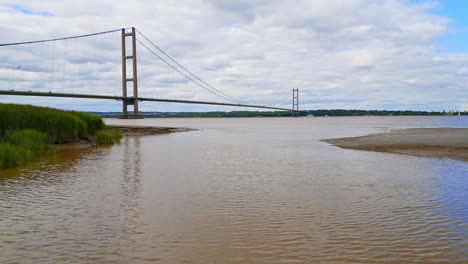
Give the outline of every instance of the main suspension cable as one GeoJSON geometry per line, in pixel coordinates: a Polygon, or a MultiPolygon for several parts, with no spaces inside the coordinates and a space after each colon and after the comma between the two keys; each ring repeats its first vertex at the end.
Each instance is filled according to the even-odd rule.
{"type": "Polygon", "coordinates": [[[148,47],[137,38],[136,37],[136,41],[140,44],[146,49],[154,55],[159,59],[176,71],[182,75],[186,78],[193,82],[202,88],[212,93],[213,94],[223,98],[224,99],[233,102],[238,103],[227,97],[217,93],[207,88],[196,81],[189,76],[188,76],[172,65],[159,55],[148,47]]]}
{"type": "Polygon", "coordinates": [[[111,30],[107,31],[82,35],[67,37],[58,38],[41,40],[34,41],[20,42],[12,43],[8,43],[0,44],[0,48],[2,46],[10,46],[28,44],[50,42],[55,41],[71,39],[81,38],[99,35],[111,33],[123,30],[121,29],[114,29],[116,30],[111,30]]]}
{"type": "Polygon", "coordinates": [[[207,83],[197,76],[183,66],[174,59],[160,48],[153,42],[149,39],[141,32],[137,29],[136,30],[137,32],[152,45],[156,48],[162,53],[166,56],[173,62],[192,76],[207,86],[216,91],[231,99],[231,101],[236,101],[236,102],[245,104],[246,103],[233,97],[214,87],[207,83]]]}

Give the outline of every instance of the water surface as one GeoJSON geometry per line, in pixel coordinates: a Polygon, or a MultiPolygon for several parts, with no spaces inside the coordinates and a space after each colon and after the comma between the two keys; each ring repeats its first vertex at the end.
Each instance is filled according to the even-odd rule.
{"type": "Polygon", "coordinates": [[[468,263],[468,180],[468,164],[460,161],[341,149],[320,141],[325,138],[363,135],[398,128],[423,127],[468,127],[468,117],[350,117],[343,118],[158,119],[132,120],[105,120],[113,124],[123,124],[187,127],[200,129],[196,131],[164,135],[123,138],[120,144],[109,147],[70,151],[59,156],[49,157],[20,169],[0,171],[0,263],[291,263],[468,263]]]}

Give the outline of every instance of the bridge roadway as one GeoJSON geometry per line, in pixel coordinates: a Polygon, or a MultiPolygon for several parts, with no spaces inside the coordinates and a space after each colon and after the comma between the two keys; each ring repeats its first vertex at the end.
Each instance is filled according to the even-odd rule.
{"type": "Polygon", "coordinates": [[[260,105],[241,104],[223,103],[216,102],[198,101],[184,100],[170,99],[150,98],[140,97],[136,98],[132,97],[117,96],[99,95],[84,94],[64,93],[41,92],[31,91],[24,91],[4,90],[0,90],[0,95],[32,96],[53,97],[79,98],[92,99],[106,99],[111,100],[126,101],[131,102],[135,100],[142,101],[163,102],[176,103],[199,104],[213,105],[232,106],[238,107],[261,108],[266,109],[287,111],[291,111],[291,109],[276,107],[260,105]]]}

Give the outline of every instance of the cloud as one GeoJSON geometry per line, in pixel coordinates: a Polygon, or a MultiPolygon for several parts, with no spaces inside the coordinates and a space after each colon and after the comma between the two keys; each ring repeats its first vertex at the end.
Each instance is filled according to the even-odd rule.
{"type": "Polygon", "coordinates": [[[374,62],[373,53],[366,49],[362,49],[364,50],[359,50],[345,51],[343,56],[347,56],[351,60],[351,64],[353,67],[360,68],[370,68],[372,67],[374,62]]]}
{"type": "MultiPolygon", "coordinates": [[[[294,88],[300,88],[303,107],[320,108],[342,108],[443,110],[463,105],[461,98],[468,98],[467,73],[468,54],[453,54],[440,49],[437,39],[450,31],[450,18],[433,15],[434,1],[416,3],[401,0],[299,0],[294,2],[258,0],[135,1],[130,5],[123,1],[81,1],[75,0],[60,2],[49,0],[40,1],[24,0],[20,5],[23,12],[12,7],[14,1],[4,1],[0,6],[0,28],[3,34],[2,42],[6,40],[13,42],[79,35],[123,27],[134,26],[186,68],[214,87],[244,101],[260,104],[268,104],[286,96],[294,88]],[[32,15],[46,11],[55,16],[32,15]]],[[[0,87],[45,91],[52,90],[112,95],[121,93],[121,70],[120,31],[111,34],[59,42],[0,48],[0,87]],[[21,64],[19,72],[14,70],[21,64]]],[[[192,100],[225,101],[189,81],[166,65],[143,47],[138,45],[138,76],[141,96],[192,100]]],[[[95,104],[97,110],[121,109],[118,103],[110,102],[105,104],[95,104]]],[[[191,109],[184,105],[157,104],[159,110],[191,109]]],[[[79,100],[72,106],[89,111],[89,107],[81,107],[86,101],[79,100]]],[[[156,110],[150,103],[144,103],[142,110],[156,110]]],[[[213,110],[210,106],[193,106],[193,109],[213,110]]],[[[142,36],[137,35],[140,41],[151,47],[142,36]]],[[[55,106],[62,106],[59,101],[49,100],[55,106]]],[[[282,106],[289,107],[290,102],[286,101],[282,106]]]]}
{"type": "Polygon", "coordinates": [[[464,76],[468,76],[468,68],[465,66],[461,67],[457,72],[458,74],[464,76]]]}

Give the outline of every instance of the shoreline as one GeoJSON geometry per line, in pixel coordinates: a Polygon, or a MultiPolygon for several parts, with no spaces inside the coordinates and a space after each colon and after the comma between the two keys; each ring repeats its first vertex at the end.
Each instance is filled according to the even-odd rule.
{"type": "MultiPolygon", "coordinates": [[[[123,137],[132,136],[142,136],[159,135],[172,133],[192,131],[196,131],[198,129],[185,128],[181,127],[177,128],[171,127],[163,127],[145,126],[123,125],[107,125],[106,123],[105,128],[108,129],[112,129],[117,130],[121,132],[123,137]]],[[[95,137],[91,138],[85,139],[80,139],[74,142],[67,143],[61,144],[53,144],[53,146],[60,150],[79,149],[92,147],[97,146],[95,137]]]]}
{"type": "Polygon", "coordinates": [[[394,130],[388,133],[379,133],[356,137],[352,137],[328,139],[322,139],[321,141],[326,142],[332,145],[345,149],[349,149],[381,152],[401,154],[428,157],[443,158],[447,158],[461,161],[468,162],[468,128],[410,128],[412,129],[394,130]]]}
{"type": "Polygon", "coordinates": [[[156,135],[174,133],[181,132],[196,131],[197,129],[188,128],[182,127],[162,127],[146,126],[124,125],[110,125],[106,124],[106,128],[109,129],[113,129],[117,130],[121,132],[123,136],[141,136],[156,135]]]}

